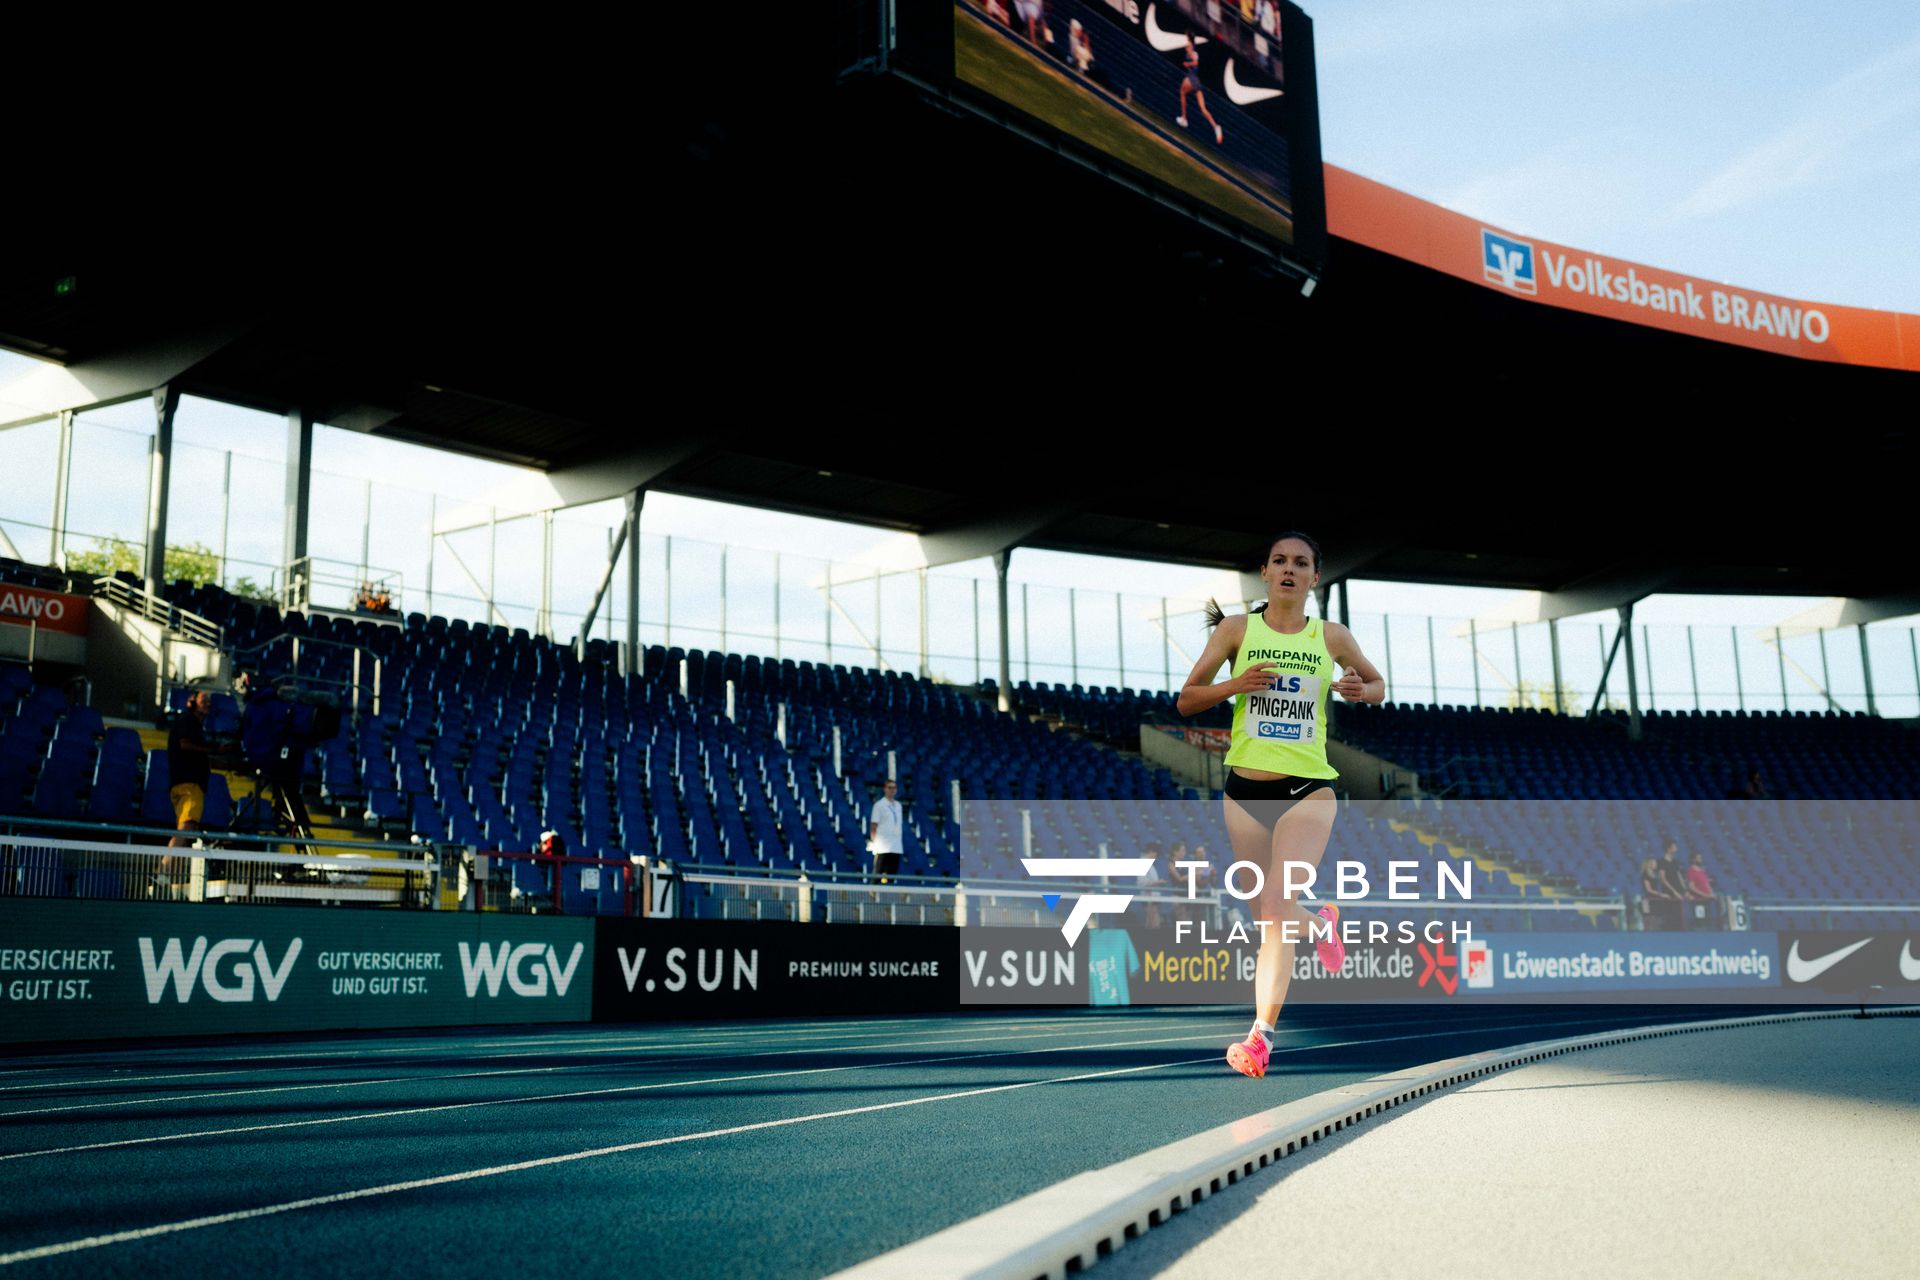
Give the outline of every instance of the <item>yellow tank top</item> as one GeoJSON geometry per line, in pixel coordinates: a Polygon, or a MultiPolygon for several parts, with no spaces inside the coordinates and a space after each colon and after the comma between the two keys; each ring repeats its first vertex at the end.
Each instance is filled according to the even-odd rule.
{"type": "Polygon", "coordinates": [[[1333,778],[1339,776],[1326,756],[1326,713],[1329,687],[1340,673],[1325,644],[1323,619],[1310,618],[1304,631],[1292,635],[1276,632],[1258,612],[1248,614],[1244,638],[1234,659],[1232,674],[1239,677],[1252,663],[1273,662],[1274,688],[1236,697],[1226,765],[1304,778],[1333,778]]]}

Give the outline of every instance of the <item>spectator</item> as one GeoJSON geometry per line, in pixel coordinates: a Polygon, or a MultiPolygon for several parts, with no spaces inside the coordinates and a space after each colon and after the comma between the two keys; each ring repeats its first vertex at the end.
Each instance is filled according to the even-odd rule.
{"type": "Polygon", "coordinates": [[[1205,844],[1195,846],[1190,860],[1195,860],[1205,864],[1195,872],[1198,890],[1203,893],[1211,890],[1214,876],[1214,866],[1205,844]]]}
{"type": "Polygon", "coordinates": [[[1729,799],[1770,799],[1761,771],[1756,768],[1751,770],[1745,784],[1737,787],[1729,792],[1729,799]]]}
{"type": "Polygon", "coordinates": [[[1648,931],[1664,931],[1669,927],[1668,922],[1678,904],[1666,887],[1659,860],[1648,856],[1641,865],[1641,909],[1642,929],[1648,931]]]}
{"type": "Polygon", "coordinates": [[[1688,887],[1685,869],[1679,860],[1677,840],[1668,839],[1664,855],[1658,869],[1669,905],[1667,909],[1674,929],[1682,930],[1687,927],[1687,911],[1688,887]]]}
{"type": "Polygon", "coordinates": [[[175,718],[168,737],[169,796],[176,819],[176,836],[169,841],[169,848],[187,847],[193,843],[190,833],[201,831],[206,791],[209,782],[212,748],[207,734],[206,721],[211,709],[211,697],[206,691],[196,691],[188,697],[185,710],[175,718]]]}
{"type": "Polygon", "coordinates": [[[1704,865],[1703,854],[1696,852],[1691,855],[1686,873],[1689,907],[1708,927],[1719,928],[1720,924],[1717,895],[1704,865]]]}
{"type": "Polygon", "coordinates": [[[1122,92],[1095,62],[1095,56],[1090,34],[1077,18],[1070,22],[1069,37],[1069,62],[1078,73],[1105,91],[1118,95],[1122,92]]]}
{"type": "Polygon", "coordinates": [[[1083,75],[1089,71],[1093,61],[1093,55],[1089,38],[1082,24],[1076,17],[1069,22],[1069,49],[1071,64],[1083,75]]]}
{"type": "MultiPolygon", "coordinates": [[[[543,861],[564,858],[568,851],[564,840],[556,830],[545,830],[540,833],[536,856],[543,861]]],[[[559,863],[547,862],[543,871],[557,910],[560,902],[563,868],[559,863]]]]}
{"type": "Polygon", "coordinates": [[[1024,24],[1029,41],[1037,48],[1043,44],[1051,44],[1053,40],[1052,32],[1046,21],[1043,0],[1015,0],[1015,8],[1021,20],[1024,24]]]}
{"type": "Polygon", "coordinates": [[[873,805],[870,816],[869,842],[873,857],[873,873],[882,884],[897,874],[903,847],[903,809],[897,798],[897,783],[889,778],[883,785],[883,794],[873,805]]]}

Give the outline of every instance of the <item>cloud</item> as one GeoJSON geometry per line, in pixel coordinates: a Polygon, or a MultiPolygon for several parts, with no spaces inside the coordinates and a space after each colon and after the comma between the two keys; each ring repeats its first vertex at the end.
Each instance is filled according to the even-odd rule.
{"type": "Polygon", "coordinates": [[[1870,60],[1814,94],[1794,121],[1744,150],[1684,197],[1671,212],[1675,219],[1705,218],[1767,200],[1791,190],[1894,171],[1920,164],[1920,40],[1915,40],[1870,60]]]}
{"type": "Polygon", "coordinates": [[[1589,31],[1611,23],[1640,18],[1656,12],[1698,5],[1706,0],[1537,0],[1519,5],[1512,0],[1461,0],[1439,5],[1430,0],[1403,0],[1399,3],[1350,4],[1350,0],[1323,0],[1309,7],[1314,19],[1316,58],[1323,64],[1410,54],[1429,56],[1445,51],[1548,39],[1571,30],[1589,31]]]}
{"type": "Polygon", "coordinates": [[[1615,237],[1621,227],[1634,223],[1644,208],[1653,178],[1632,151],[1630,134],[1611,130],[1585,134],[1534,150],[1508,166],[1473,174],[1443,191],[1438,199],[1447,207],[1521,234],[1579,243],[1615,237]]]}

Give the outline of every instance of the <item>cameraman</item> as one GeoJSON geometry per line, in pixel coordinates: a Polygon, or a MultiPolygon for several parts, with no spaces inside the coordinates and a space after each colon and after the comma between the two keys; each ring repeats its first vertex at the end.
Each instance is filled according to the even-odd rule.
{"type": "Polygon", "coordinates": [[[201,831],[213,748],[208,739],[206,721],[211,709],[211,696],[204,690],[191,693],[182,713],[176,717],[170,730],[167,749],[170,789],[169,797],[176,820],[176,836],[169,841],[169,848],[189,847],[192,843],[192,834],[201,831]]]}
{"type": "Polygon", "coordinates": [[[249,764],[258,771],[262,782],[271,791],[276,813],[294,835],[310,839],[313,835],[311,820],[301,795],[307,750],[314,744],[336,734],[339,728],[338,712],[307,705],[296,705],[270,684],[248,682],[252,690],[242,723],[242,748],[249,764]]]}

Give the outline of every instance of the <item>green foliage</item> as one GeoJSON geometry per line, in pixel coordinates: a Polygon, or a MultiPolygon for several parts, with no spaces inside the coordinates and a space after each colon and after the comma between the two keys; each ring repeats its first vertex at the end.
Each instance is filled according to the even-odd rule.
{"type": "MultiPolygon", "coordinates": [[[[140,574],[144,569],[141,550],[137,545],[123,540],[95,538],[93,550],[67,551],[66,559],[68,572],[100,577],[124,571],[140,574]]],[[[168,546],[165,559],[165,576],[168,582],[184,580],[196,586],[219,581],[219,557],[211,548],[196,542],[168,546]]],[[[243,579],[249,586],[248,599],[268,599],[268,592],[243,579]]]]}

